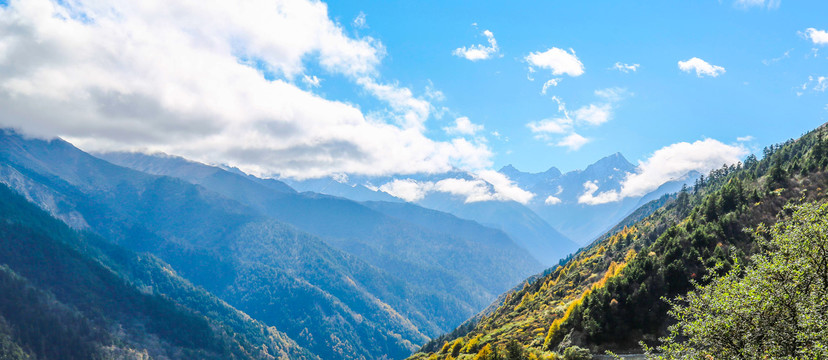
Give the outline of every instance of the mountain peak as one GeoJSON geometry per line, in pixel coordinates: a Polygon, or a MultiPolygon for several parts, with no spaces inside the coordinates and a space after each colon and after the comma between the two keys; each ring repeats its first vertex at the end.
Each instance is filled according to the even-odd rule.
{"type": "Polygon", "coordinates": [[[584,171],[605,171],[618,170],[626,172],[633,171],[636,166],[629,162],[619,151],[613,154],[605,157],[588,166],[584,171]]]}
{"type": "Polygon", "coordinates": [[[507,175],[510,173],[521,173],[521,171],[515,168],[512,164],[510,164],[503,166],[499,171],[500,173],[507,174],[507,175]]]}
{"type": "Polygon", "coordinates": [[[498,172],[508,176],[514,180],[515,177],[523,175],[534,176],[539,176],[556,178],[562,175],[561,171],[557,168],[553,166],[546,170],[546,171],[535,173],[524,172],[517,169],[511,163],[502,167],[498,172]]]}
{"type": "Polygon", "coordinates": [[[562,172],[557,168],[553,166],[549,168],[549,169],[542,173],[543,174],[553,178],[557,178],[561,176],[562,174],[562,172]]]}

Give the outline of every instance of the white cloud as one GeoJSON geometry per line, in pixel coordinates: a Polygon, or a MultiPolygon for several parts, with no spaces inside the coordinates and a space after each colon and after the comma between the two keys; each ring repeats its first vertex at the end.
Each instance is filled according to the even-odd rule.
{"type": "Polygon", "coordinates": [[[432,182],[419,182],[412,179],[396,179],[379,187],[380,190],[400,199],[410,202],[415,202],[422,199],[433,189],[434,185],[432,182]]]}
{"type": "Polygon", "coordinates": [[[584,183],[585,192],[579,197],[579,203],[594,205],[617,201],[627,197],[635,197],[642,196],[656,189],[663,184],[670,181],[682,179],[687,174],[692,171],[706,173],[725,164],[734,164],[747,154],[747,150],[740,145],[728,145],[712,139],[706,139],[691,143],[683,142],[670,145],[656,151],[645,161],[640,161],[635,173],[628,173],[621,185],[620,191],[614,190],[596,194],[599,186],[594,182],[584,183]]]}
{"type": "Polygon", "coordinates": [[[588,181],[583,184],[584,189],[584,193],[581,194],[578,199],[578,203],[590,205],[596,205],[619,201],[622,198],[617,191],[611,191],[600,193],[595,195],[599,188],[597,181],[588,181]]]}
{"type": "Polygon", "coordinates": [[[767,66],[777,63],[782,60],[790,57],[790,54],[793,49],[789,49],[780,56],[775,58],[762,60],[762,63],[767,66]]]}
{"type": "Polygon", "coordinates": [[[498,53],[499,49],[497,42],[492,32],[488,30],[484,30],[482,34],[485,36],[489,45],[487,46],[480,44],[455,49],[452,53],[455,56],[461,57],[471,61],[485,60],[491,58],[494,54],[498,53]]]}
{"type": "Polygon", "coordinates": [[[453,178],[442,179],[436,182],[428,181],[418,181],[410,179],[394,180],[379,187],[379,189],[401,199],[412,202],[419,201],[431,192],[440,192],[462,197],[465,203],[471,203],[485,201],[515,201],[523,204],[527,203],[536,195],[521,188],[504,175],[492,170],[484,170],[472,175],[473,179],[453,178]]]}
{"type": "Polygon", "coordinates": [[[405,128],[411,128],[420,130],[424,130],[424,123],[428,118],[431,112],[432,108],[431,104],[424,99],[415,97],[410,89],[401,87],[397,84],[383,84],[377,83],[373,77],[359,77],[356,82],[377,98],[388,103],[392,109],[396,112],[395,117],[397,124],[405,128]]]}
{"type": "Polygon", "coordinates": [[[572,120],[565,118],[555,118],[553,119],[545,119],[540,121],[536,121],[528,123],[527,125],[533,133],[541,135],[550,134],[562,134],[567,132],[571,130],[572,126],[572,120]]]}
{"type": "Polygon", "coordinates": [[[381,43],[369,37],[349,37],[340,26],[329,18],[325,3],[307,0],[252,0],[241,6],[231,2],[184,2],[157,0],[76,0],[68,4],[54,0],[15,0],[0,8],[0,49],[0,126],[13,127],[36,136],[61,136],[89,151],[129,150],[161,151],[207,162],[228,164],[257,175],[305,178],[340,173],[375,175],[421,172],[440,172],[459,167],[474,169],[490,167],[492,154],[486,145],[460,139],[442,142],[427,138],[422,126],[433,110],[430,103],[397,84],[381,80],[377,68],[386,52],[381,43]],[[387,104],[390,109],[365,113],[355,105],[330,100],[299,88],[293,79],[303,80],[308,61],[330,73],[342,75],[387,104]]]}
{"type": "Polygon", "coordinates": [[[557,86],[558,84],[562,79],[560,78],[554,78],[545,82],[542,88],[542,89],[541,93],[545,95],[547,92],[548,88],[557,86]]]}
{"type": "Polygon", "coordinates": [[[493,186],[494,190],[494,196],[495,200],[510,200],[525,204],[526,204],[536,195],[521,188],[505,175],[493,170],[481,170],[475,175],[480,179],[485,181],[493,186]]]}
{"type": "Polygon", "coordinates": [[[809,28],[805,30],[805,35],[816,45],[824,45],[828,44],[828,33],[824,30],[818,30],[814,28],[809,28]]]}
{"type": "Polygon", "coordinates": [[[708,76],[713,77],[717,77],[725,72],[725,68],[720,66],[712,65],[705,61],[696,57],[690,59],[685,61],[679,61],[678,64],[679,69],[685,72],[695,71],[698,77],[708,76]]]}
{"type": "Polygon", "coordinates": [[[314,75],[312,77],[306,74],[304,74],[302,80],[307,86],[315,88],[320,86],[321,82],[321,79],[314,75]]]}
{"type": "Polygon", "coordinates": [[[748,136],[737,137],[737,142],[749,142],[754,140],[754,137],[750,135],[746,135],[748,136]]]}
{"type": "Polygon", "coordinates": [[[818,76],[820,77],[812,78],[812,79],[816,81],[816,83],[813,88],[814,91],[825,92],[826,89],[828,89],[828,79],[824,76],[818,76]]]}
{"type": "Polygon", "coordinates": [[[582,136],[578,134],[573,132],[561,140],[556,145],[561,147],[565,147],[572,151],[578,150],[584,145],[590,141],[589,139],[582,136]]]}
{"type": "Polygon", "coordinates": [[[547,205],[555,205],[561,203],[562,201],[561,199],[551,195],[550,195],[545,199],[544,203],[547,205]]]}
{"type": "Polygon", "coordinates": [[[617,70],[624,73],[635,72],[637,72],[637,70],[640,66],[640,64],[627,64],[619,62],[617,62],[613,65],[612,69],[617,70]]]}
{"type": "Polygon", "coordinates": [[[775,9],[780,6],[781,0],[735,0],[734,3],[735,6],[745,9],[752,7],[764,8],[771,9],[775,9]]]}
{"type": "Polygon", "coordinates": [[[579,108],[574,112],[574,116],[577,121],[589,124],[594,126],[602,124],[610,120],[612,113],[611,114],[612,107],[608,104],[603,104],[599,105],[592,104],[579,108]]]}
{"type": "Polygon", "coordinates": [[[475,133],[484,129],[483,125],[476,124],[472,123],[468,117],[460,117],[455,120],[455,125],[452,127],[445,127],[444,130],[447,134],[452,135],[456,134],[463,135],[475,135],[475,133]]]}
{"type": "Polygon", "coordinates": [[[361,29],[367,28],[366,15],[364,12],[360,11],[358,15],[354,18],[353,23],[354,27],[361,29]]]}
{"type": "Polygon", "coordinates": [[[556,96],[551,98],[558,103],[558,112],[564,115],[560,117],[528,122],[527,127],[535,134],[535,138],[544,141],[552,141],[552,134],[560,135],[567,134],[562,138],[548,144],[561,147],[565,147],[572,151],[578,150],[591,140],[575,132],[575,131],[583,126],[598,126],[612,119],[612,104],[623,99],[628,93],[625,88],[617,88],[598,89],[594,93],[608,102],[604,103],[585,105],[571,113],[567,111],[566,104],[556,96]]]}
{"type": "Polygon", "coordinates": [[[802,84],[799,88],[802,91],[798,91],[797,94],[799,96],[803,95],[806,90],[810,87],[812,91],[819,92],[825,92],[828,88],[828,77],[824,76],[809,76],[808,81],[802,84]]]}
{"type": "Polygon", "coordinates": [[[427,85],[425,89],[425,96],[430,100],[438,102],[443,101],[445,100],[445,96],[443,92],[439,90],[435,89],[433,83],[429,80],[427,85]]]}
{"type": "Polygon", "coordinates": [[[530,73],[536,68],[551,70],[552,74],[556,76],[567,74],[569,76],[576,77],[584,74],[584,66],[577,57],[573,49],[568,52],[559,48],[554,47],[542,52],[533,52],[524,58],[530,66],[530,73]]]}
{"type": "Polygon", "coordinates": [[[595,90],[594,93],[595,95],[604,99],[610,102],[618,102],[630,96],[633,96],[634,94],[630,92],[625,88],[615,87],[610,88],[595,90]]]}

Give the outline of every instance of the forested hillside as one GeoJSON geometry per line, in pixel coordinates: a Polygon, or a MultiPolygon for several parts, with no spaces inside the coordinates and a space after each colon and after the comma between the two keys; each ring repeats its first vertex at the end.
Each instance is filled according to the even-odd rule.
{"type": "Polygon", "coordinates": [[[176,275],[168,265],[151,256],[137,254],[110,243],[92,234],[73,230],[28,202],[5,186],[0,184],[0,294],[0,359],[135,359],[158,358],[185,359],[199,358],[206,359],[317,359],[275,328],[265,326],[176,275]]]}
{"type": "Polygon", "coordinates": [[[766,148],[761,161],[751,154],[743,163],[723,167],[698,180],[694,186],[681,191],[652,213],[641,219],[643,213],[634,213],[623,227],[615,229],[564,263],[537,279],[526,283],[522,289],[509,294],[495,312],[483,318],[448,341],[426,345],[414,358],[459,358],[492,359],[495,352],[528,358],[566,353],[572,356],[585,348],[597,354],[607,350],[640,352],[639,341],[654,345],[674,320],[667,314],[671,304],[665,301],[692,290],[694,281],[703,284],[711,278],[725,273],[732,268],[734,261],[749,262],[751,255],[759,253],[761,248],[750,230],[763,224],[772,225],[788,214],[782,211],[786,204],[813,202],[825,199],[828,186],[828,132],[823,126],[797,139],[766,148]]]}
{"type": "Polygon", "coordinates": [[[178,274],[267,325],[274,326],[314,353],[325,358],[404,357],[428,338],[421,331],[437,331],[438,326],[431,325],[428,314],[442,310],[440,298],[411,288],[403,281],[327,245],[320,239],[262,216],[252,209],[200,187],[174,178],[149,175],[117,166],[91,156],[61,140],[48,141],[27,139],[5,132],[0,139],[0,171],[2,182],[75,227],[92,231],[130,250],[151,253],[172,266],[178,274]]]}
{"type": "Polygon", "coordinates": [[[498,295],[510,289],[525,277],[543,269],[542,265],[504,233],[449,214],[423,208],[412,204],[381,202],[360,203],[343,198],[307,192],[301,193],[285,190],[286,185],[277,180],[256,178],[176,157],[135,153],[111,153],[97,155],[118,165],[153,174],[173,176],[198,185],[234,200],[278,221],[292,225],[305,232],[318,236],[329,245],[352,255],[406,282],[409,286],[423,293],[422,297],[412,294],[408,300],[435,309],[427,312],[429,326],[420,329],[431,337],[455,326],[487,305],[498,295]],[[277,189],[263,185],[264,181],[284,185],[277,189]]]}

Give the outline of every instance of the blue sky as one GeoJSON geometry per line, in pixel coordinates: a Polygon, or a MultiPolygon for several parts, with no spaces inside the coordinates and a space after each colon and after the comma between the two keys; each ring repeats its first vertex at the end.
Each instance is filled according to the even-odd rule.
{"type": "MultiPolygon", "coordinates": [[[[494,168],[510,163],[525,171],[541,171],[553,165],[565,170],[580,168],[608,154],[620,152],[634,162],[669,144],[713,138],[725,143],[736,143],[738,137],[753,137],[744,143],[752,150],[797,136],[828,120],[828,96],[811,82],[805,91],[800,88],[811,78],[828,75],[828,48],[815,43],[804,34],[807,28],[828,29],[828,1],[786,1],[778,4],[746,6],[729,1],[601,2],[566,1],[454,2],[331,1],[329,5],[330,16],[358,36],[370,36],[382,41],[388,53],[381,67],[382,75],[421,93],[428,85],[441,91],[446,98],[440,104],[449,108],[452,114],[428,122],[429,134],[437,139],[446,135],[441,130],[458,116],[467,116],[472,122],[483,126],[494,155],[494,168]],[[526,123],[561,116],[552,95],[561,98],[570,110],[602,101],[594,91],[609,88],[624,88],[629,94],[612,106],[611,119],[602,125],[581,127],[577,132],[591,141],[577,150],[548,145],[559,139],[536,140],[526,123]],[[573,77],[563,75],[559,84],[541,95],[542,83],[553,77],[550,71],[538,70],[529,82],[526,55],[554,47],[573,50],[584,66],[584,75],[573,77]],[[500,51],[488,60],[471,61],[452,55],[454,48],[487,43],[482,31],[491,30],[500,51]],[[676,63],[696,57],[726,70],[718,77],[701,77],[681,71],[676,63]],[[617,62],[640,65],[635,72],[624,73],[611,68],[617,62]],[[360,28],[352,22],[362,12],[367,26],[360,28]],[[492,130],[502,134],[501,139],[491,135],[492,130]]],[[[357,103],[369,103],[367,94],[338,92],[323,82],[322,90],[357,103]]]]}
{"type": "Polygon", "coordinates": [[[523,170],[537,172],[554,165],[565,171],[580,168],[617,151],[639,166],[634,177],[647,187],[694,170],[703,172],[805,132],[828,120],[828,19],[828,3],[821,1],[740,0],[647,2],[446,2],[274,0],[179,2],[163,0],[0,0],[0,124],[34,136],[61,137],[86,150],[164,152],[214,164],[228,164],[258,176],[302,178],[349,175],[405,177],[417,173],[443,173],[458,168],[508,186],[509,181],[488,172],[510,163],[523,170]]]}

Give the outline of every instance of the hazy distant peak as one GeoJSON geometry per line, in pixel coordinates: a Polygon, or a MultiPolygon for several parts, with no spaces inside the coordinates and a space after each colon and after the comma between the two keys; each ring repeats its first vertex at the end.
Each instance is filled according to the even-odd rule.
{"type": "Polygon", "coordinates": [[[507,175],[510,173],[521,173],[521,171],[515,168],[512,164],[509,164],[504,166],[498,171],[500,172],[507,175]]]}
{"type": "Polygon", "coordinates": [[[585,170],[585,172],[589,172],[606,173],[612,171],[616,171],[631,172],[637,167],[630,162],[619,152],[605,157],[588,166],[585,170]]]}
{"type": "Polygon", "coordinates": [[[508,164],[500,169],[499,172],[505,175],[520,185],[529,188],[540,182],[545,182],[552,181],[561,177],[562,175],[561,171],[554,166],[543,172],[535,173],[522,172],[516,168],[511,164],[508,164]]]}
{"type": "Polygon", "coordinates": [[[561,176],[562,174],[562,172],[557,168],[553,166],[554,167],[551,167],[543,173],[545,175],[556,178],[561,176]]]}

